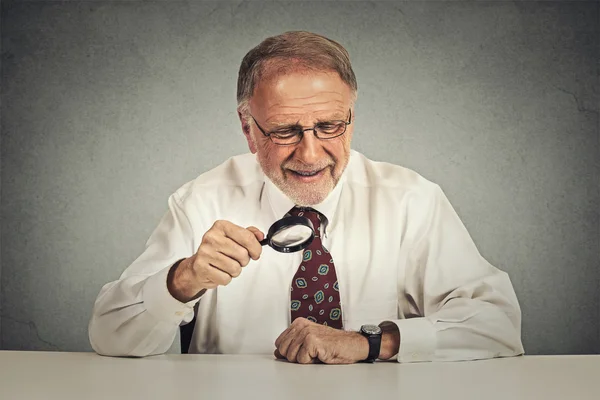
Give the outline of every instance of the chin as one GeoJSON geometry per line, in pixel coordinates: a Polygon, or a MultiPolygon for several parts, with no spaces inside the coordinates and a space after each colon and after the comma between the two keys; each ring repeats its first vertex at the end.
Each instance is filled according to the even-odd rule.
{"type": "Polygon", "coordinates": [[[282,191],[298,206],[312,206],[320,203],[324,201],[332,190],[313,190],[309,187],[307,187],[302,190],[291,190],[288,188],[282,191]]]}
{"type": "Polygon", "coordinates": [[[297,206],[304,207],[308,207],[313,206],[320,203],[325,200],[326,196],[320,196],[322,197],[314,198],[299,198],[295,199],[292,197],[290,197],[294,202],[297,206]]]}
{"type": "Polygon", "coordinates": [[[274,174],[267,174],[273,183],[291,200],[298,206],[309,207],[320,203],[324,201],[334,188],[337,182],[332,177],[323,181],[303,184],[291,181],[284,176],[274,176],[274,174]]]}

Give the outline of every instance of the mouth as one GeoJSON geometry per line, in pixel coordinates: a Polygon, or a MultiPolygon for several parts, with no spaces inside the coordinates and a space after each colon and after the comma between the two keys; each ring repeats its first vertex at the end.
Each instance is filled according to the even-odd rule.
{"type": "Polygon", "coordinates": [[[321,170],[317,171],[291,171],[294,173],[298,175],[303,176],[309,177],[310,176],[314,176],[320,172],[321,170]]]}
{"type": "Polygon", "coordinates": [[[323,175],[326,168],[324,168],[319,170],[313,171],[306,171],[294,170],[288,169],[292,176],[297,179],[304,182],[308,182],[313,181],[318,179],[323,175]]]}

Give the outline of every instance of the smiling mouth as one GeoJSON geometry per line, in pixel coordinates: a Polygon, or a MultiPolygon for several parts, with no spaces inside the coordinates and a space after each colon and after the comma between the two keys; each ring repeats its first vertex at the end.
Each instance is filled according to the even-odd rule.
{"type": "Polygon", "coordinates": [[[318,173],[322,171],[323,170],[313,171],[293,171],[292,169],[292,172],[298,175],[308,177],[317,175],[318,173]]]}
{"type": "Polygon", "coordinates": [[[304,171],[300,170],[288,169],[288,170],[291,174],[293,176],[303,181],[308,181],[312,179],[318,179],[318,177],[322,176],[327,167],[314,171],[304,171]]]}

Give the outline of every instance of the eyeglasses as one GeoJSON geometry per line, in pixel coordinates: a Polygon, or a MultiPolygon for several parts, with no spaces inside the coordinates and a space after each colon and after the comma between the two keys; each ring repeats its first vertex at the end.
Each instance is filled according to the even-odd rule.
{"type": "Polygon", "coordinates": [[[340,136],[344,134],[347,128],[351,123],[352,114],[350,109],[348,121],[338,120],[319,122],[312,127],[304,129],[299,125],[293,125],[280,128],[267,132],[260,126],[254,117],[250,114],[256,125],[265,137],[269,137],[272,142],[278,145],[292,145],[300,143],[306,131],[312,131],[317,138],[324,140],[332,139],[340,136]]]}

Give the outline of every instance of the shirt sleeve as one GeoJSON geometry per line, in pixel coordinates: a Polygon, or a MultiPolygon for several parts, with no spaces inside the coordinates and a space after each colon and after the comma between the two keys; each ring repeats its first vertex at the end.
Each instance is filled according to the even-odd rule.
{"type": "Polygon", "coordinates": [[[144,356],[164,353],[170,348],[177,333],[179,326],[192,320],[194,313],[193,308],[198,299],[187,303],[182,303],[173,297],[167,289],[167,277],[170,267],[180,259],[191,256],[194,252],[192,228],[188,218],[179,204],[177,195],[173,194],[168,200],[169,209],[147,241],[145,250],[123,273],[119,279],[103,286],[96,300],[89,326],[89,337],[92,348],[101,355],[120,356],[144,356]]]}
{"type": "Polygon", "coordinates": [[[517,298],[508,275],[490,264],[481,256],[469,234],[441,189],[436,185],[430,206],[409,251],[404,275],[402,295],[406,297],[402,311],[406,318],[393,321],[399,328],[401,341],[397,361],[402,362],[470,360],[520,355],[524,353],[521,338],[521,312],[517,298]]]}

